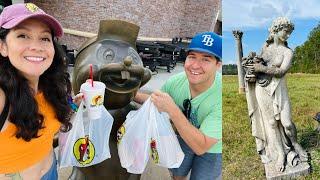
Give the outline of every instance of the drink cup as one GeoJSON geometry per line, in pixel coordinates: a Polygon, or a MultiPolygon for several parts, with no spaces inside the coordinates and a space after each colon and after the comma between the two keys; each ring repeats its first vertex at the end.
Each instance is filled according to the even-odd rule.
{"type": "Polygon", "coordinates": [[[102,110],[104,99],[105,89],[106,87],[104,83],[97,81],[93,81],[93,88],[90,80],[81,85],[80,90],[84,95],[84,104],[85,104],[89,119],[99,119],[102,115],[102,110]]]}

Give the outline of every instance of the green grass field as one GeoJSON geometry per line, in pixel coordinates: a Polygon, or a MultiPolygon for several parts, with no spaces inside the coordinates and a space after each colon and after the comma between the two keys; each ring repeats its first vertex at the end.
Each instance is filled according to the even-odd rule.
{"type": "MultiPolygon", "coordinates": [[[[264,167],[256,151],[256,145],[254,139],[251,135],[251,129],[250,122],[248,117],[246,99],[244,94],[242,95],[238,94],[238,83],[237,76],[223,76],[223,161],[223,179],[265,179],[264,167]]],[[[300,179],[319,179],[320,175],[320,134],[315,130],[319,124],[312,118],[316,113],[320,111],[320,74],[290,74],[285,76],[287,76],[287,80],[292,109],[292,116],[298,132],[298,139],[300,143],[311,155],[312,174],[308,176],[299,178],[300,179]]]]}

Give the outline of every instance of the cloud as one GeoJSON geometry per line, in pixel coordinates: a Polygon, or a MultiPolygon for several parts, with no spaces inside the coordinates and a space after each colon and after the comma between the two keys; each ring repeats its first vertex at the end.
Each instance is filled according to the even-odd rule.
{"type": "Polygon", "coordinates": [[[223,40],[234,40],[234,37],[232,33],[223,33],[222,36],[223,40]]]}
{"type": "Polygon", "coordinates": [[[236,1],[232,0],[222,0],[223,16],[223,31],[230,31],[234,29],[240,29],[244,30],[251,29],[264,28],[268,27],[273,19],[280,16],[285,16],[289,18],[294,21],[296,19],[320,19],[320,4],[318,0],[310,0],[306,1],[296,0],[267,0],[269,1],[261,0],[240,0],[236,1]]]}
{"type": "Polygon", "coordinates": [[[259,21],[263,21],[267,20],[271,17],[277,16],[279,13],[278,11],[273,5],[269,4],[256,4],[258,5],[254,5],[249,12],[248,15],[254,19],[254,20],[259,21]]]}

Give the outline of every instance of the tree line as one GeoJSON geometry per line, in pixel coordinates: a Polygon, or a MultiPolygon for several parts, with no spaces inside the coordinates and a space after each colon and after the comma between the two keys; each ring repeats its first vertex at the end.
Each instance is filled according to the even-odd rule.
{"type": "Polygon", "coordinates": [[[294,54],[292,66],[290,70],[290,72],[295,73],[311,73],[315,74],[315,73],[319,74],[320,72],[320,24],[318,24],[318,26],[313,29],[310,33],[306,42],[304,42],[301,46],[297,46],[294,50],[294,54]]]}
{"type": "MultiPolygon", "coordinates": [[[[294,55],[292,63],[292,67],[290,68],[290,72],[293,73],[305,73],[320,74],[320,24],[318,24],[310,33],[307,40],[301,45],[296,47],[294,50],[294,55]]],[[[237,75],[237,65],[235,64],[226,64],[228,65],[223,65],[222,69],[222,73],[225,75],[237,75]]]]}
{"type": "Polygon", "coordinates": [[[237,75],[237,65],[235,64],[225,64],[227,65],[223,65],[222,68],[222,74],[225,75],[237,75]]]}

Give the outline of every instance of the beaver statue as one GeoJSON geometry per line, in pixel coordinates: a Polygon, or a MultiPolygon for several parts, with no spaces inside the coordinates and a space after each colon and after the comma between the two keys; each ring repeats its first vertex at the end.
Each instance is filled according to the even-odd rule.
{"type": "Polygon", "coordinates": [[[83,44],[78,51],[76,58],[72,79],[73,90],[76,95],[79,91],[80,87],[89,77],[90,64],[92,64],[93,70],[93,80],[103,82],[106,86],[104,100],[104,105],[114,118],[113,126],[111,131],[109,143],[111,158],[92,166],[80,168],[74,167],[71,175],[68,179],[75,179],[79,180],[83,179],[96,180],[105,179],[110,180],[117,179],[140,179],[140,175],[132,174],[127,173],[126,169],[122,168],[119,160],[117,148],[117,131],[123,123],[128,112],[136,108],[131,102],[140,87],[147,83],[151,77],[151,71],[143,67],[143,63],[136,50],[136,42],[139,30],[139,26],[125,21],[117,20],[101,20],[98,35],[90,39],[83,44]]]}

